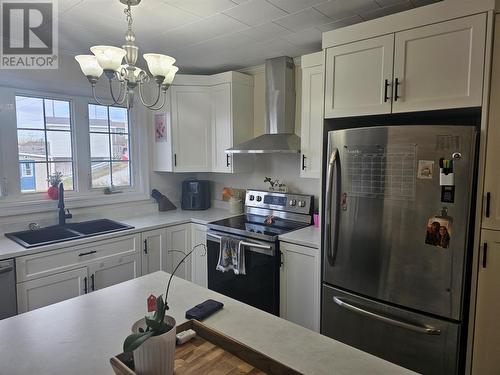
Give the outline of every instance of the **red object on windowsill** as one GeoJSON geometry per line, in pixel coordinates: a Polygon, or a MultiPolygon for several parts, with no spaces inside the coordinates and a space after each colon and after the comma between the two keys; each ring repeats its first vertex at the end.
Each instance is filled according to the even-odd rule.
{"type": "Polygon", "coordinates": [[[50,199],[54,200],[58,200],[59,198],[59,191],[57,186],[50,186],[47,191],[47,194],[50,199]]]}

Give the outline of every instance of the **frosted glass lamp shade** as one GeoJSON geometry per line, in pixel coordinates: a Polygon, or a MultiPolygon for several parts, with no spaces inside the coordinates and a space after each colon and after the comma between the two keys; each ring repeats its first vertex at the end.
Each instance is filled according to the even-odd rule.
{"type": "Polygon", "coordinates": [[[171,85],[177,72],[179,68],[175,66],[170,66],[170,68],[168,72],[165,76],[165,78],[163,82],[164,85],[171,85]]]}
{"type": "Polygon", "coordinates": [[[90,48],[91,52],[95,55],[100,66],[105,70],[111,70],[115,71],[119,68],[122,63],[122,61],[126,54],[126,52],[124,49],[112,46],[105,46],[101,45],[99,46],[94,46],[90,48]]]}
{"type": "Polygon", "coordinates": [[[154,76],[164,76],[168,73],[168,69],[174,64],[176,60],[170,56],[159,54],[150,53],[142,55],[147,63],[150,73],[154,76]]]}
{"type": "Polygon", "coordinates": [[[93,55],[76,55],[75,58],[79,64],[82,71],[85,76],[89,77],[94,77],[98,78],[102,75],[103,71],[102,67],[99,64],[96,57],[93,55]]]}

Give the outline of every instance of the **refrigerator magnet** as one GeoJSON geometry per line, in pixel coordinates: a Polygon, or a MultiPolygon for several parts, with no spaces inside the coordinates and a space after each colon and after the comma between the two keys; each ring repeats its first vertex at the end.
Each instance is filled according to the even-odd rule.
{"type": "Polygon", "coordinates": [[[433,177],[434,161],[426,160],[419,160],[418,162],[417,177],[419,179],[432,179],[433,177]]]}
{"type": "Polygon", "coordinates": [[[427,226],[425,241],[426,244],[435,246],[441,248],[448,248],[451,239],[452,231],[452,223],[453,219],[450,217],[437,216],[433,216],[428,219],[427,226]]]}

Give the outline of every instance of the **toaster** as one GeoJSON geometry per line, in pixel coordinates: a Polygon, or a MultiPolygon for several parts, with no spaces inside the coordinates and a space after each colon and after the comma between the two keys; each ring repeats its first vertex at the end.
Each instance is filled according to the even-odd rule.
{"type": "Polygon", "coordinates": [[[206,180],[189,179],[182,182],[182,191],[181,208],[184,210],[205,210],[210,208],[210,182],[206,180]]]}

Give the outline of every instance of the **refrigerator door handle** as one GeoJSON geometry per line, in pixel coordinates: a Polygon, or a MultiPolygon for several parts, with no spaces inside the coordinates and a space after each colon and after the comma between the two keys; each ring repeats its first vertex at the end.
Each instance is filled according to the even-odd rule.
{"type": "MultiPolygon", "coordinates": [[[[338,221],[339,205],[340,201],[339,197],[335,197],[335,206],[336,206],[334,214],[336,219],[335,222],[335,237],[332,244],[332,201],[333,179],[333,174],[337,161],[339,153],[337,148],[334,148],[331,153],[329,158],[327,174],[326,191],[325,214],[325,245],[328,262],[332,266],[334,265],[338,241],[338,221]]],[[[337,196],[339,191],[339,187],[337,187],[337,196]]]]}
{"type": "Polygon", "coordinates": [[[430,335],[441,335],[441,330],[433,327],[416,325],[391,318],[378,314],[362,309],[356,306],[350,304],[346,302],[340,297],[333,297],[334,302],[339,306],[346,309],[359,314],[396,326],[416,332],[425,334],[430,335]]]}

